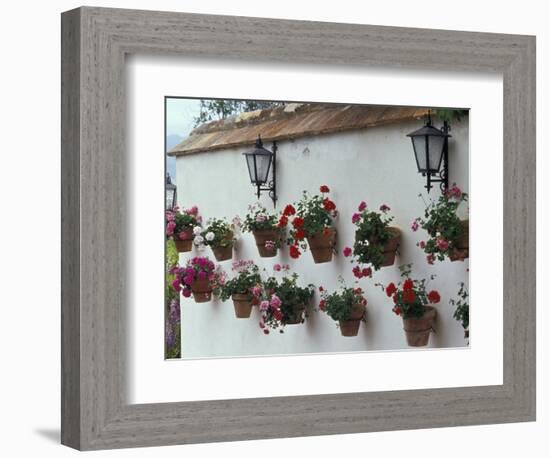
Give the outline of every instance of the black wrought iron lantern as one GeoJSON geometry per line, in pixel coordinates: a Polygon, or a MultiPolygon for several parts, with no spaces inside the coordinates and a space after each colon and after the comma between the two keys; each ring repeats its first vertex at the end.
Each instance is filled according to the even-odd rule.
{"type": "Polygon", "coordinates": [[[276,163],[277,143],[273,141],[272,152],[264,147],[260,136],[257,138],[254,149],[243,153],[246,159],[248,171],[251,183],[257,188],[257,197],[259,198],[262,192],[267,191],[275,206],[277,201],[276,188],[276,163]],[[270,177],[270,170],[271,172],[271,180],[270,177]]]}
{"type": "Polygon", "coordinates": [[[172,183],[170,175],[167,172],[166,179],[165,191],[166,201],[166,209],[172,209],[176,206],[177,202],[177,186],[172,183]]]}
{"type": "Polygon", "coordinates": [[[407,135],[412,141],[418,172],[427,177],[427,183],[425,187],[429,193],[433,183],[439,182],[442,192],[448,189],[448,142],[450,127],[446,120],[441,130],[431,125],[431,115],[428,115],[426,123],[423,127],[407,135]],[[438,176],[440,178],[433,178],[438,176]]]}

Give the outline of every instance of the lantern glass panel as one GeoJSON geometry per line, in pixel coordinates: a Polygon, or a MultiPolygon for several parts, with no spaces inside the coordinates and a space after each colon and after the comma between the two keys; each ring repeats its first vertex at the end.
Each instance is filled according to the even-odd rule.
{"type": "Polygon", "coordinates": [[[440,168],[445,137],[441,136],[428,136],[429,148],[429,167],[430,171],[434,172],[438,172],[440,168]]]}
{"type": "Polygon", "coordinates": [[[251,153],[245,155],[247,163],[248,171],[250,179],[252,184],[256,184],[257,176],[255,162],[256,162],[255,155],[251,153]]]}
{"type": "Polygon", "coordinates": [[[172,209],[175,205],[175,201],[176,191],[175,187],[167,187],[166,192],[166,208],[168,209],[172,209]]]}
{"type": "Polygon", "coordinates": [[[257,175],[257,180],[263,184],[267,183],[271,163],[272,155],[270,154],[257,154],[256,157],[257,175]]]}
{"type": "Polygon", "coordinates": [[[413,136],[412,139],[415,154],[417,163],[418,171],[421,172],[426,172],[426,136],[413,136]]]}

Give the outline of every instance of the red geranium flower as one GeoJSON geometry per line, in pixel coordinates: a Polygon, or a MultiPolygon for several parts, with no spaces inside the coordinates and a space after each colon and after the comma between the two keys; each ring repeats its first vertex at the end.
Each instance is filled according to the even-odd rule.
{"type": "Polygon", "coordinates": [[[396,286],[393,282],[389,284],[388,284],[386,288],[386,293],[388,297],[391,297],[397,290],[396,286]]]}
{"type": "Polygon", "coordinates": [[[352,253],[352,249],[349,247],[345,247],[343,251],[343,255],[346,257],[349,257],[352,253]]]}
{"type": "Polygon", "coordinates": [[[408,279],[405,280],[403,284],[403,290],[412,290],[414,286],[414,284],[412,280],[408,278],[408,279]]]}
{"type": "Polygon", "coordinates": [[[289,251],[290,255],[292,258],[297,259],[299,258],[301,254],[297,246],[293,245],[291,245],[289,251]]]}
{"type": "Polygon", "coordinates": [[[435,290],[433,290],[428,293],[428,300],[432,303],[439,303],[440,299],[441,299],[439,293],[435,290]]]}
{"type": "Polygon", "coordinates": [[[320,192],[322,193],[326,193],[330,192],[330,190],[328,186],[324,185],[323,184],[320,188],[320,192]]]}
{"type": "Polygon", "coordinates": [[[280,217],[279,222],[279,227],[284,227],[288,224],[288,220],[287,216],[284,216],[284,215],[280,217]]]}
{"type": "Polygon", "coordinates": [[[295,217],[292,224],[296,228],[301,228],[303,225],[304,224],[304,220],[303,219],[299,217],[295,217]]]}
{"type": "Polygon", "coordinates": [[[401,316],[401,308],[397,306],[394,306],[392,310],[395,314],[399,316],[400,314],[401,316]]]}
{"type": "Polygon", "coordinates": [[[362,269],[362,273],[363,277],[371,277],[372,273],[372,269],[369,267],[362,269]]]}
{"type": "Polygon", "coordinates": [[[276,309],[273,311],[273,315],[274,317],[277,321],[281,321],[284,317],[283,313],[278,309],[276,309]]]}
{"type": "Polygon", "coordinates": [[[323,311],[325,310],[326,306],[326,302],[325,300],[321,300],[319,303],[319,309],[323,311]]]}
{"type": "Polygon", "coordinates": [[[305,233],[303,229],[298,229],[295,233],[295,239],[299,240],[303,240],[305,237],[305,233]]]}
{"type": "Polygon", "coordinates": [[[334,202],[327,198],[326,197],[323,201],[323,205],[326,211],[331,211],[336,209],[336,206],[334,202]]]}
{"type": "Polygon", "coordinates": [[[291,216],[295,214],[296,212],[294,207],[290,204],[288,204],[285,208],[283,212],[283,215],[287,216],[291,216]]]}
{"type": "Polygon", "coordinates": [[[403,291],[403,301],[408,304],[412,304],[415,302],[416,296],[414,290],[410,289],[408,289],[403,291]]]}

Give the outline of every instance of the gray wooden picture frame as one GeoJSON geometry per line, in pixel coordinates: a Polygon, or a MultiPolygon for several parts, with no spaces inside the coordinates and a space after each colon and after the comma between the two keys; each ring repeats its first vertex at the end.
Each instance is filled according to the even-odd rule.
{"type": "Polygon", "coordinates": [[[82,450],[303,436],[494,423],[533,421],[535,416],[535,37],[526,36],[327,23],[83,7],[62,14],[62,438],[62,444],[82,450]],[[250,399],[131,405],[126,400],[125,340],[126,330],[125,254],[127,249],[124,233],[126,180],[125,155],[125,56],[133,53],[247,60],[276,63],[301,63],[412,68],[501,73],[504,79],[504,366],[503,385],[250,399]]]}

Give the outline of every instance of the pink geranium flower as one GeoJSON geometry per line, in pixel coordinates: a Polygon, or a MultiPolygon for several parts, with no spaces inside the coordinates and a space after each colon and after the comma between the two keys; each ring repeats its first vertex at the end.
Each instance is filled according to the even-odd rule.
{"type": "Polygon", "coordinates": [[[353,250],[349,247],[345,247],[343,250],[343,254],[345,257],[349,257],[351,255],[352,251],[353,250]]]}

